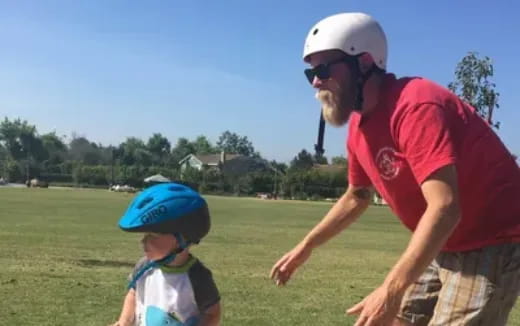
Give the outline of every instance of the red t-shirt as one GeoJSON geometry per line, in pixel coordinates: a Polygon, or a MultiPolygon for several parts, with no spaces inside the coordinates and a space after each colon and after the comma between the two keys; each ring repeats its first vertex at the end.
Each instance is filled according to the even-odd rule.
{"type": "Polygon", "coordinates": [[[349,183],[358,186],[373,186],[387,202],[393,211],[410,230],[414,231],[427,206],[420,187],[421,183],[435,171],[446,165],[455,164],[458,175],[461,211],[461,220],[449,239],[443,250],[448,251],[460,251],[476,249],[489,245],[520,240],[520,169],[513,157],[492,129],[472,108],[448,90],[430,81],[420,78],[408,78],[396,79],[393,74],[387,74],[385,78],[381,97],[377,109],[369,116],[362,119],[360,113],[353,113],[350,119],[347,144],[349,167],[349,183]]]}

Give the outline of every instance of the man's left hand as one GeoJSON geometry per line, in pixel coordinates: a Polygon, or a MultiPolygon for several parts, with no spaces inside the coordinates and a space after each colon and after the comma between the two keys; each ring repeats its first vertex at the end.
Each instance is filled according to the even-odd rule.
{"type": "Polygon", "coordinates": [[[387,286],[383,285],[378,288],[360,302],[346,311],[346,313],[351,315],[354,314],[359,315],[358,319],[354,326],[371,326],[392,325],[399,311],[400,305],[403,297],[403,293],[390,290],[387,286]]]}

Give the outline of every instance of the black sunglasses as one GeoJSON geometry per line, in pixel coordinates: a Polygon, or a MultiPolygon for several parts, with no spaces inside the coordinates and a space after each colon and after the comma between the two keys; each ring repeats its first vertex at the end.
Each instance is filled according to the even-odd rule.
{"type": "Polygon", "coordinates": [[[345,63],[357,65],[357,61],[356,60],[359,55],[354,56],[346,56],[330,62],[320,64],[313,68],[309,68],[304,70],[306,76],[311,86],[315,76],[322,80],[329,79],[330,77],[330,69],[333,65],[344,62],[345,63]]]}
{"type": "Polygon", "coordinates": [[[310,84],[311,82],[311,85],[315,77],[319,78],[321,80],[325,80],[330,78],[330,70],[331,66],[339,63],[348,62],[346,63],[351,62],[351,58],[347,57],[343,57],[336,60],[323,64],[318,65],[318,66],[311,68],[305,69],[304,72],[310,84]]]}

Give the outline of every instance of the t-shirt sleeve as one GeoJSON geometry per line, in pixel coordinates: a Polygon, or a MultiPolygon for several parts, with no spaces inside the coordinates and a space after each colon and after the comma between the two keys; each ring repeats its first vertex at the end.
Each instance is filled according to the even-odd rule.
{"type": "Polygon", "coordinates": [[[419,184],[423,183],[431,174],[443,167],[456,162],[455,144],[448,119],[446,111],[441,105],[428,103],[416,106],[404,112],[395,124],[396,140],[400,149],[404,155],[416,179],[419,184]]]}
{"type": "Polygon", "coordinates": [[[219,302],[220,300],[220,295],[217,287],[214,281],[211,271],[207,268],[198,260],[190,269],[188,273],[192,286],[194,292],[195,298],[198,308],[201,313],[203,312],[211,306],[219,302]]]}
{"type": "Polygon", "coordinates": [[[364,187],[368,187],[372,184],[369,178],[360,164],[354,151],[347,144],[348,162],[348,184],[354,186],[364,187]]]}
{"type": "Polygon", "coordinates": [[[142,257],[135,265],[134,268],[127,278],[128,282],[131,282],[135,276],[140,270],[140,269],[146,265],[149,261],[146,257],[142,257]]]}

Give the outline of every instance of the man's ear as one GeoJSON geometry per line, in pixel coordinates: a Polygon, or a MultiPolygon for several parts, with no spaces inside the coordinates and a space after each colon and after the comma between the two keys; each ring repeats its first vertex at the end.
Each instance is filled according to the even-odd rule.
{"type": "Polygon", "coordinates": [[[371,68],[374,63],[374,61],[372,57],[369,53],[365,53],[358,57],[359,66],[362,73],[364,74],[371,68]]]}

